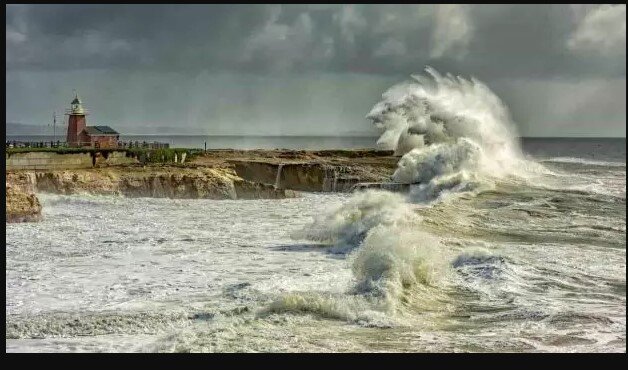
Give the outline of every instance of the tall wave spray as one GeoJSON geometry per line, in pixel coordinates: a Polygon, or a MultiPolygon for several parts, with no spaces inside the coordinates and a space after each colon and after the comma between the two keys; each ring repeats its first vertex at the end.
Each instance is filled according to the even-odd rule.
{"type": "Polygon", "coordinates": [[[402,183],[421,183],[423,196],[428,197],[448,188],[469,186],[479,176],[500,177],[518,172],[524,163],[520,148],[516,139],[516,133],[507,108],[495,94],[483,83],[473,78],[469,80],[448,74],[444,77],[431,67],[426,67],[424,75],[412,75],[414,81],[395,85],[383,94],[383,99],[375,105],[366,117],[383,132],[377,143],[380,148],[394,150],[395,154],[401,157],[392,180],[402,183]]]}

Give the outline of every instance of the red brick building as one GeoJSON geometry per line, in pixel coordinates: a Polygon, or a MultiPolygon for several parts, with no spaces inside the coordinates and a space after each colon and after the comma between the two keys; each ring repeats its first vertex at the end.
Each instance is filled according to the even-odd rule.
{"type": "Polygon", "coordinates": [[[76,94],[74,99],[71,103],[71,108],[65,112],[68,117],[67,144],[72,147],[114,148],[118,146],[119,133],[108,126],[86,126],[86,117],[88,114],[77,95],[76,94]]]}

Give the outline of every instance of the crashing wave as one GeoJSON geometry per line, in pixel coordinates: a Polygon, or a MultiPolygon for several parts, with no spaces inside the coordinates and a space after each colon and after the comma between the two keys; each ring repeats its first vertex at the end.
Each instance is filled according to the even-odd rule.
{"type": "MultiPolygon", "coordinates": [[[[331,244],[334,251],[351,252],[350,256],[355,284],[352,293],[369,302],[368,309],[354,300],[308,293],[296,293],[279,299],[271,306],[273,311],[312,312],[328,317],[343,318],[353,321],[363,312],[396,313],[409,304],[415,309],[434,303],[443,290],[442,279],[452,267],[452,257],[437,237],[421,230],[421,219],[415,212],[413,202],[428,202],[450,193],[463,193],[493,187],[494,179],[527,172],[531,165],[521,153],[507,108],[487,86],[475,79],[468,80],[448,75],[444,77],[428,67],[426,76],[412,76],[416,81],[396,85],[383,94],[383,100],[375,105],[367,117],[383,132],[377,143],[382,148],[392,150],[401,158],[391,179],[398,183],[411,184],[407,197],[383,191],[369,190],[356,194],[343,205],[318,218],[301,233],[294,236],[331,244]]],[[[465,255],[453,260],[455,266],[469,259],[465,255]]]]}
{"type": "Polygon", "coordinates": [[[515,140],[514,129],[508,110],[498,97],[483,83],[475,79],[467,80],[461,77],[442,76],[430,66],[425,68],[427,75],[412,75],[416,82],[408,82],[396,85],[382,95],[383,100],[377,103],[367,116],[376,126],[384,131],[378,142],[378,146],[391,150],[397,150],[397,155],[402,155],[409,151],[403,148],[418,148],[433,144],[454,141],[458,138],[465,137],[476,142],[485,149],[495,152],[503,151],[517,154],[518,146],[515,140]],[[409,140],[413,145],[406,145],[409,140]]]}
{"type": "MultiPolygon", "coordinates": [[[[407,82],[394,86],[383,94],[383,99],[374,106],[367,116],[383,132],[377,143],[380,148],[395,150],[395,154],[402,157],[393,176],[393,181],[408,184],[423,183],[441,184],[440,177],[449,177],[464,172],[476,180],[483,178],[486,183],[492,179],[525,171],[526,164],[518,143],[514,127],[507,108],[487,86],[475,79],[470,80],[450,75],[443,76],[428,66],[425,74],[412,76],[416,82],[407,82]]],[[[419,198],[430,198],[425,194],[420,194],[419,198]]]]}

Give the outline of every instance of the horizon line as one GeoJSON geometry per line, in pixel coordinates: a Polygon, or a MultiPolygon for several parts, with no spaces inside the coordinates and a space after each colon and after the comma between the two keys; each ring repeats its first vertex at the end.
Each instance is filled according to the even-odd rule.
{"type": "MultiPolygon", "coordinates": [[[[202,134],[198,133],[192,134],[157,134],[153,133],[149,134],[129,133],[120,133],[120,136],[153,136],[188,137],[192,136],[205,137],[327,137],[325,138],[334,137],[345,137],[376,138],[382,135],[355,135],[341,134],[337,135],[327,134],[290,134],[268,135],[257,135],[235,134],[202,134]]],[[[565,138],[576,139],[580,138],[587,139],[585,138],[606,139],[626,139],[626,136],[586,136],[583,135],[579,136],[516,136],[516,138],[548,139],[555,138],[565,138]]],[[[49,134],[5,134],[5,136],[54,136],[49,134]]],[[[60,134],[59,136],[64,136],[60,134]]]]}

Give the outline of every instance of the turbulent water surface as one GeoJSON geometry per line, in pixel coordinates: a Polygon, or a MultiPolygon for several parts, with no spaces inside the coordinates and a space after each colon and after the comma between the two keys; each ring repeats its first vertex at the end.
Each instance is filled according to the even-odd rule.
{"type": "Polygon", "coordinates": [[[371,206],[383,202],[389,207],[383,212],[377,207],[372,220],[360,223],[366,229],[381,222],[416,231],[413,236],[398,232],[396,239],[374,233],[362,242],[359,229],[355,234],[337,229],[354,223],[346,220],[356,208],[349,195],[307,194],[298,199],[230,201],[41,195],[45,219],[40,223],[8,224],[6,240],[6,351],[625,351],[625,174],[625,141],[590,141],[580,158],[562,155],[574,145],[564,141],[537,143],[530,150],[554,175],[544,175],[554,186],[536,185],[505,179],[492,190],[429,204],[409,204],[387,194],[367,193],[371,206]],[[344,203],[350,210],[334,214],[340,226],[325,226],[332,232],[345,232],[347,248],[335,248],[305,235],[316,231],[311,222],[344,203]],[[426,281],[404,281],[404,264],[424,269],[409,275],[426,281]],[[405,245],[421,245],[426,253],[406,255],[405,245]],[[377,278],[382,274],[390,274],[383,287],[377,278]],[[611,160],[623,151],[623,161],[611,160]],[[395,273],[402,283],[394,288],[395,273]]]}

